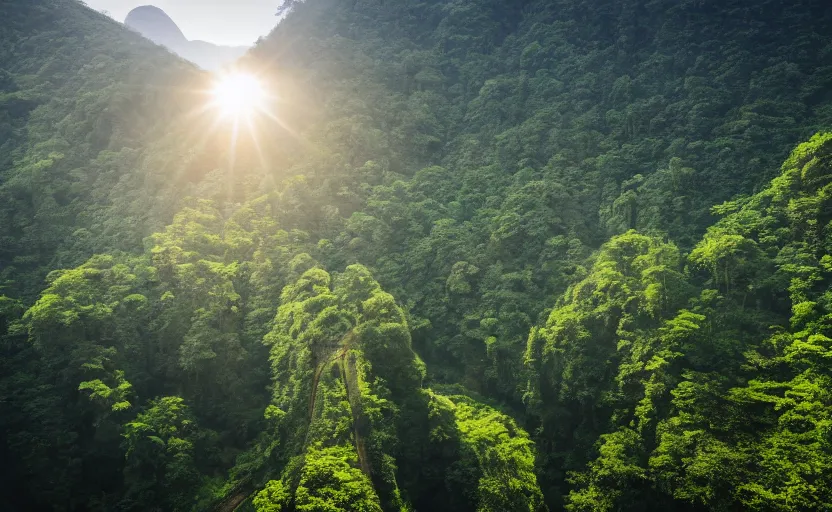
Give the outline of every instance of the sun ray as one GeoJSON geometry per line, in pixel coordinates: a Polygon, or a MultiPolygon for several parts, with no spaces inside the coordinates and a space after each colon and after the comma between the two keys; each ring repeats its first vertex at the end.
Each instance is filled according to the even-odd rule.
{"type": "Polygon", "coordinates": [[[250,116],[247,119],[247,127],[251,135],[251,139],[254,145],[254,148],[257,155],[258,161],[262,171],[267,167],[267,163],[261,147],[259,134],[254,125],[253,120],[250,116]]]}
{"type": "Polygon", "coordinates": [[[268,109],[270,104],[274,102],[275,97],[267,93],[266,89],[260,79],[252,74],[241,72],[229,72],[217,76],[210,93],[211,97],[205,108],[214,110],[217,114],[214,119],[212,129],[220,125],[225,124],[230,126],[227,166],[228,200],[233,194],[233,173],[237,163],[240,140],[243,135],[254,140],[256,150],[261,163],[264,161],[253,120],[257,116],[265,115],[272,117],[268,109]]]}
{"type": "Polygon", "coordinates": [[[231,200],[233,193],[233,180],[231,175],[236,163],[236,153],[239,134],[240,119],[239,116],[234,119],[231,135],[229,154],[228,176],[227,183],[228,188],[227,193],[227,200],[231,200]]]}
{"type": "Polygon", "coordinates": [[[271,152],[265,141],[270,137],[282,133],[288,135],[303,147],[311,145],[279,116],[281,97],[273,91],[273,83],[259,74],[237,69],[230,69],[214,75],[209,87],[198,92],[206,96],[200,107],[189,112],[188,117],[204,128],[193,131],[190,135],[198,145],[203,145],[216,133],[225,140],[222,144],[226,150],[222,164],[227,183],[226,196],[230,200],[234,194],[236,167],[243,165],[259,165],[259,171],[267,181],[274,182],[274,176],[269,170],[271,152]]]}

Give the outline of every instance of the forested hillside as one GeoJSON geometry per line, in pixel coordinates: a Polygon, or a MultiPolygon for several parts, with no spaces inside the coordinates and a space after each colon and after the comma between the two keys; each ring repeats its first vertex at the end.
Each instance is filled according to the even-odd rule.
{"type": "Polygon", "coordinates": [[[0,4],[0,453],[0,507],[5,510],[503,511],[800,511],[832,508],[832,322],[832,38],[832,5],[825,1],[573,0],[312,0],[284,3],[290,14],[238,64],[270,90],[268,112],[240,125],[213,113],[209,91],[214,78],[73,0],[7,0],[0,4]]]}
{"type": "Polygon", "coordinates": [[[0,260],[4,291],[30,299],[41,287],[47,271],[79,264],[95,251],[141,248],[142,225],[162,226],[171,220],[175,198],[153,197],[167,187],[182,189],[183,183],[171,183],[187,164],[182,157],[189,145],[178,146],[185,114],[201,101],[199,83],[207,83],[191,66],[100,14],[69,1],[29,1],[5,0],[0,7],[0,117],[0,238],[0,260]]]}

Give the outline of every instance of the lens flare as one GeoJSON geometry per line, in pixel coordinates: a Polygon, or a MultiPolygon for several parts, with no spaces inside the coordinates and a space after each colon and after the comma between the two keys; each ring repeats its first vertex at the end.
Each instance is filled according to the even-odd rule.
{"type": "Polygon", "coordinates": [[[256,157],[262,170],[267,167],[266,156],[261,146],[262,138],[274,134],[276,129],[284,130],[296,137],[294,131],[288,128],[278,114],[280,106],[284,101],[276,91],[276,80],[273,74],[262,74],[241,69],[226,69],[213,75],[203,88],[196,90],[204,99],[199,108],[193,111],[192,115],[201,122],[193,122],[191,126],[201,126],[192,133],[200,145],[219,142],[220,138],[228,136],[227,164],[224,166],[229,175],[229,184],[233,180],[232,176],[241,160],[243,165],[252,166],[252,157],[256,157]]]}
{"type": "Polygon", "coordinates": [[[263,111],[266,107],[267,94],[262,84],[255,76],[245,73],[233,73],[221,77],[216,81],[212,93],[216,107],[227,117],[246,117],[258,111],[263,111]]]}

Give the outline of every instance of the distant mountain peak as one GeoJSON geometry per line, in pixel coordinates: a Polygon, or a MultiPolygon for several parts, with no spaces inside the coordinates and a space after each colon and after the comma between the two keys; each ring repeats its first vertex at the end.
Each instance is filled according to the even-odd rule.
{"type": "Polygon", "coordinates": [[[247,51],[248,47],[240,46],[223,46],[203,41],[189,41],[175,22],[160,8],[150,5],[134,8],[126,17],[124,24],[154,42],[165,47],[207,70],[215,70],[238,59],[247,51]]]}
{"type": "Polygon", "coordinates": [[[160,8],[150,5],[144,5],[136,8],[129,12],[124,23],[129,27],[139,32],[150,40],[175,50],[177,46],[187,44],[188,41],[184,34],[174,21],[160,8]]]}

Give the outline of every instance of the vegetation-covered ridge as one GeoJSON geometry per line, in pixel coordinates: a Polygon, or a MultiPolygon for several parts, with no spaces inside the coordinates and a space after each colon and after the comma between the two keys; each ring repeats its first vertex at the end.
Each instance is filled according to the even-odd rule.
{"type": "Polygon", "coordinates": [[[825,31],[832,14],[827,1],[780,2],[548,1],[360,2],[354,5],[321,0],[297,5],[290,18],[254,51],[253,65],[276,70],[277,81],[293,102],[284,119],[316,149],[287,162],[291,173],[305,176],[291,185],[293,201],[281,222],[304,229],[320,244],[315,256],[334,269],[358,260],[370,268],[382,284],[405,303],[413,318],[415,344],[436,376],[519,405],[524,386],[520,359],[529,329],[543,319],[557,296],[585,272],[585,259],[608,238],[631,229],[668,236],[687,251],[713,221],[709,208],[738,194],[750,194],[770,179],[793,146],[832,123],[828,92],[832,73],[832,54],[825,31]]]}
{"type": "Polygon", "coordinates": [[[828,350],[829,341],[832,204],[832,134],[822,134],[797,147],[783,166],[782,173],[758,194],[721,204],[713,210],[723,216],[684,259],[672,243],[632,231],[614,238],[601,248],[587,277],[569,289],[544,326],[532,330],[525,359],[530,376],[526,401],[539,422],[553,482],[566,477],[567,510],[667,509],[724,510],[824,510],[832,503],[829,475],[831,456],[828,350]]]}
{"type": "Polygon", "coordinates": [[[188,114],[204,100],[205,77],[195,68],[104,16],[80,5],[76,0],[5,0],[0,7],[0,206],[0,292],[31,302],[41,288],[45,275],[51,270],[76,266],[96,252],[141,249],[141,239],[169,222],[178,207],[179,194],[190,192],[197,178],[214,167],[196,166],[195,156],[211,142],[184,135],[187,125],[203,121],[188,114]]]}
{"type": "Polygon", "coordinates": [[[289,15],[239,64],[277,94],[273,119],[263,115],[236,135],[205,107],[210,77],[73,0],[8,0],[0,4],[0,455],[0,508],[11,510],[500,511],[710,510],[797,511],[832,508],[832,407],[828,367],[832,213],[832,105],[831,5],[826,1],[494,0],[312,0],[288,3],[289,15]]]}
{"type": "MultiPolygon", "coordinates": [[[[334,278],[318,267],[305,271],[297,281],[284,288],[273,329],[263,340],[270,348],[274,395],[265,415],[272,423],[254,453],[266,463],[284,467],[280,480],[272,480],[253,500],[257,509],[270,510],[268,506],[294,506],[296,510],[433,510],[448,507],[457,510],[540,510],[543,502],[534,471],[535,453],[528,436],[509,417],[464,396],[447,397],[422,387],[425,367],[410,347],[410,334],[404,313],[361,265],[352,265],[334,278]],[[282,489],[279,500],[274,498],[275,489],[282,489]]],[[[312,263],[303,255],[304,267],[312,263]]]]}

